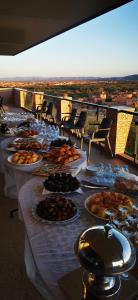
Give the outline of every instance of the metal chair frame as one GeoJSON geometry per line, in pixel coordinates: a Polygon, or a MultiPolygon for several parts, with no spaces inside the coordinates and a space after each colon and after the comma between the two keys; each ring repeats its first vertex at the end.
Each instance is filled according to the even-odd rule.
{"type": "MultiPolygon", "coordinates": [[[[81,151],[83,147],[83,144],[84,140],[88,141],[88,145],[87,160],[88,161],[90,160],[91,146],[92,143],[95,142],[102,143],[106,144],[107,142],[108,148],[110,151],[112,158],[113,156],[113,154],[109,138],[111,126],[106,128],[98,128],[93,132],[91,138],[90,136],[86,136],[86,137],[82,135],[81,140],[81,151]],[[106,130],[107,132],[106,136],[102,137],[102,134],[101,135],[101,137],[96,137],[94,136],[98,134],[96,133],[102,133],[103,132],[103,134],[106,130]]],[[[100,125],[99,123],[99,126],[101,126],[102,122],[101,123],[100,125]]],[[[112,119],[111,121],[111,125],[112,125],[112,119]]],[[[98,125],[97,123],[93,125],[98,125]]],[[[106,119],[108,118],[103,118],[106,119]]]]}

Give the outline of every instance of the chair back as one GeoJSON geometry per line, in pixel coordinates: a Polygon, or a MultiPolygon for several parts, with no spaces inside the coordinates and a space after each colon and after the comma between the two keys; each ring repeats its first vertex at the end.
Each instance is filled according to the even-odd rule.
{"type": "Polygon", "coordinates": [[[41,111],[42,113],[46,111],[47,105],[47,101],[45,99],[41,106],[41,111]]]}
{"type": "Polygon", "coordinates": [[[77,113],[77,109],[72,109],[72,110],[69,120],[67,122],[70,126],[74,125],[75,118],[77,113]]]}
{"type": "Polygon", "coordinates": [[[80,128],[80,129],[85,127],[86,126],[87,118],[87,112],[86,111],[82,111],[79,116],[77,123],[75,124],[75,128],[80,128]]]}
{"type": "Polygon", "coordinates": [[[51,101],[48,105],[48,108],[46,112],[47,115],[52,115],[53,114],[54,106],[54,105],[51,101]]]}
{"type": "Polygon", "coordinates": [[[56,105],[52,102],[51,101],[48,105],[48,108],[46,112],[46,119],[49,115],[54,121],[55,122],[56,121],[57,111],[56,105]]]}
{"type": "Polygon", "coordinates": [[[94,135],[95,138],[106,138],[108,135],[109,134],[112,123],[113,122],[112,119],[108,118],[103,118],[103,119],[99,127],[99,129],[106,129],[107,127],[107,130],[99,131],[97,131],[94,135]]]}

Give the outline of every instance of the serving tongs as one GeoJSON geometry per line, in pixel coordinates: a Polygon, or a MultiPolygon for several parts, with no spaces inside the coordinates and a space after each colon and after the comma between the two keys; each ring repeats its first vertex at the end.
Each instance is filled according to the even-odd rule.
{"type": "Polygon", "coordinates": [[[109,189],[109,186],[97,184],[91,183],[87,181],[83,180],[81,182],[81,187],[83,187],[93,189],[109,189]]]}

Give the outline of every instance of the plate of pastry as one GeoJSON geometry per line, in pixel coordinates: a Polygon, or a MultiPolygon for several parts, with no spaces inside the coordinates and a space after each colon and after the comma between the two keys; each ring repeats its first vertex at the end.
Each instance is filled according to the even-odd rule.
{"type": "Polygon", "coordinates": [[[28,151],[18,151],[20,152],[15,152],[14,154],[9,156],[7,160],[8,160],[9,163],[17,166],[25,166],[37,164],[38,162],[42,161],[42,156],[39,154],[34,152],[28,151]]]}
{"type": "Polygon", "coordinates": [[[113,213],[114,211],[114,216],[118,218],[120,213],[120,209],[122,208],[126,208],[128,211],[128,213],[131,213],[133,209],[133,202],[131,198],[124,194],[115,192],[110,192],[104,191],[102,192],[93,194],[88,197],[85,201],[85,207],[88,212],[93,216],[99,219],[105,220],[109,220],[109,215],[108,217],[107,211],[112,210],[113,213]]]}

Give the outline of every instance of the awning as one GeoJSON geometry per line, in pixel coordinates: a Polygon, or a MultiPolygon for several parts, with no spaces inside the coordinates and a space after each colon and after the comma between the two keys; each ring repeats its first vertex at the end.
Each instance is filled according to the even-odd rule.
{"type": "Polygon", "coordinates": [[[14,55],[32,47],[70,29],[96,17],[103,14],[124,4],[132,0],[62,0],[37,0],[39,1],[31,0],[25,0],[21,1],[13,0],[7,2],[5,1],[1,1],[0,10],[0,55],[14,55]]]}

